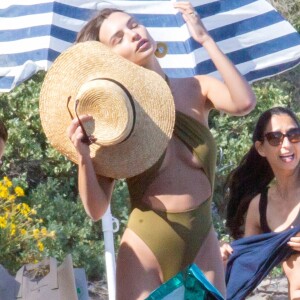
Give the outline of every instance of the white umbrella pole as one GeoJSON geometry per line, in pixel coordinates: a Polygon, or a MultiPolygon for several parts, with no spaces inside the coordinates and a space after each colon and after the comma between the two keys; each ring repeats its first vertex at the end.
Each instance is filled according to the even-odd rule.
{"type": "Polygon", "coordinates": [[[112,216],[110,206],[109,206],[106,212],[102,218],[102,230],[104,234],[105,253],[106,271],[108,288],[109,300],[115,300],[116,296],[116,268],[115,257],[114,242],[114,238],[113,233],[119,230],[119,221],[112,216]]]}

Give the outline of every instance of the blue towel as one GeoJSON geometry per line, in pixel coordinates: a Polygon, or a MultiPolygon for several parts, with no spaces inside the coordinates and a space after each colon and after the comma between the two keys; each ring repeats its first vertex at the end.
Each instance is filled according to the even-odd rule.
{"type": "Polygon", "coordinates": [[[226,271],[227,300],[240,300],[245,298],[269,273],[272,269],[288,257],[294,252],[287,243],[296,233],[300,231],[300,226],[295,227],[279,233],[268,233],[251,236],[234,241],[231,245],[233,252],[228,261],[226,271]]]}

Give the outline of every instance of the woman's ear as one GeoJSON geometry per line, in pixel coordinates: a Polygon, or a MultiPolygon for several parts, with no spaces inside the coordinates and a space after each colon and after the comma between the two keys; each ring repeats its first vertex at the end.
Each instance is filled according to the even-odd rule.
{"type": "Polygon", "coordinates": [[[264,145],[263,142],[259,141],[256,141],[255,144],[254,143],[256,149],[260,156],[261,155],[262,157],[266,157],[264,149],[264,145]]]}

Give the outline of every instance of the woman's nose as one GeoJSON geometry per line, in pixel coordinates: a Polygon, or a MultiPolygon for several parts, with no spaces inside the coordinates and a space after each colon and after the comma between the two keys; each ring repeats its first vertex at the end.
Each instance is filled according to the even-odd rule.
{"type": "Polygon", "coordinates": [[[280,146],[284,147],[289,146],[291,143],[288,138],[289,137],[285,136],[284,137],[282,141],[282,145],[280,146]]]}
{"type": "Polygon", "coordinates": [[[140,39],[140,35],[135,31],[131,29],[128,29],[128,34],[131,41],[135,41],[140,39]]]}

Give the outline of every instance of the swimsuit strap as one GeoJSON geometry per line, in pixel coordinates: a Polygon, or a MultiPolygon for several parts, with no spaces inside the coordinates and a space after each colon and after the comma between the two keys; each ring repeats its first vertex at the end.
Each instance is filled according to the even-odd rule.
{"type": "MultiPolygon", "coordinates": [[[[203,169],[209,180],[213,190],[215,170],[216,160],[216,147],[214,139],[209,129],[195,119],[182,113],[183,112],[176,111],[176,119],[174,133],[192,152],[203,167],[203,169]]],[[[147,188],[156,177],[165,157],[165,151],[156,164],[141,174],[126,179],[131,200],[132,208],[137,207],[147,188]]]]}
{"type": "Polygon", "coordinates": [[[191,150],[193,154],[201,164],[203,169],[211,184],[213,191],[215,173],[216,159],[216,144],[214,139],[209,129],[205,126],[195,119],[179,111],[176,111],[176,120],[174,134],[191,150]]]}

